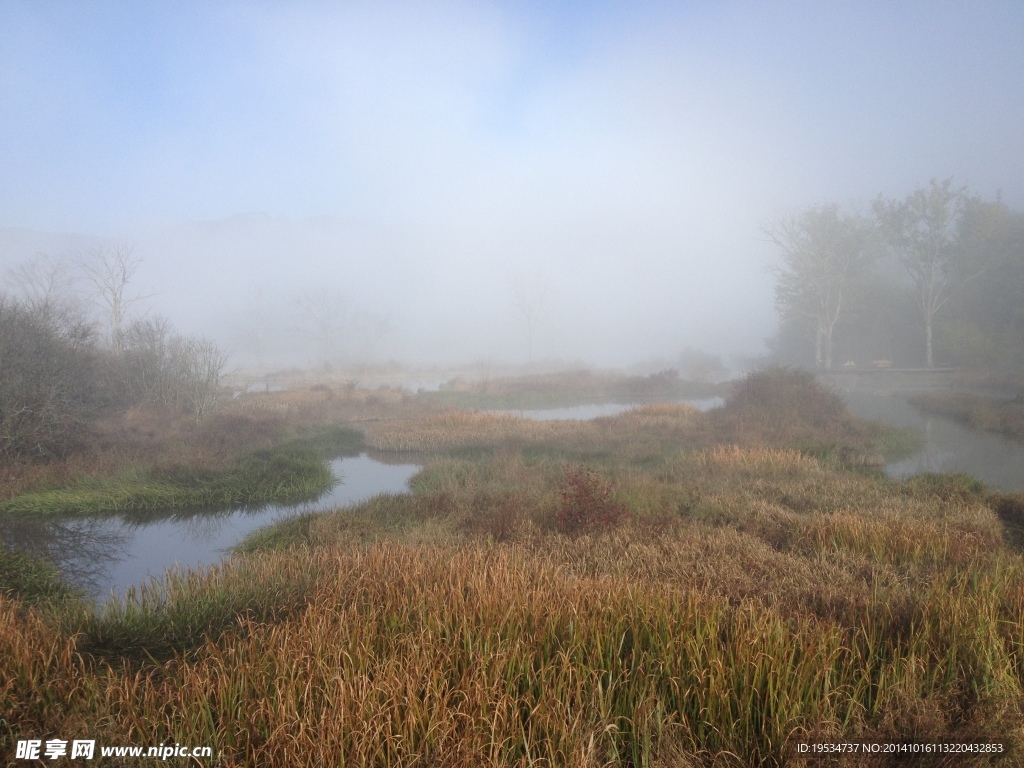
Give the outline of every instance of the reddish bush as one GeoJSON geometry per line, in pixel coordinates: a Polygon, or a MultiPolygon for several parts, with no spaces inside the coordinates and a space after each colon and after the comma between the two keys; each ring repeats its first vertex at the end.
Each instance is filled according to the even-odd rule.
{"type": "Polygon", "coordinates": [[[613,484],[597,472],[585,466],[569,466],[564,469],[565,483],[560,493],[561,500],[557,518],[558,531],[569,534],[575,534],[614,527],[630,515],[623,505],[619,505],[612,500],[613,484]]]}

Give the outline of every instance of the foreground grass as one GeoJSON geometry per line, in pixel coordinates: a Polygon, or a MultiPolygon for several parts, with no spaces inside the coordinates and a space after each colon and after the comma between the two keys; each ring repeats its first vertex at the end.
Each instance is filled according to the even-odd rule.
{"type": "MultiPolygon", "coordinates": [[[[44,579],[0,593],[0,753],[9,754],[16,739],[84,732],[104,743],[211,744],[221,765],[518,765],[522,766],[907,765],[878,758],[809,762],[796,751],[797,743],[831,741],[999,742],[1003,754],[958,758],[957,765],[1020,764],[1024,742],[1024,566],[1014,533],[1024,522],[1024,496],[994,495],[967,476],[928,476],[901,483],[843,465],[841,448],[868,450],[874,432],[849,420],[823,393],[802,389],[790,414],[760,413],[758,401],[807,384],[782,375],[775,383],[754,380],[717,416],[661,405],[586,427],[495,426],[476,416],[405,419],[410,440],[441,440],[410,495],[383,495],[348,510],[291,520],[250,540],[245,554],[203,574],[178,574],[96,614],[48,594],[44,579]],[[619,522],[567,535],[558,528],[567,480],[581,461],[613,491],[610,502],[630,513],[619,522]],[[450,419],[448,440],[434,419],[450,419]]],[[[373,433],[402,449],[401,424],[373,433]]]]}
{"type": "MultiPolygon", "coordinates": [[[[130,597],[125,605],[84,621],[65,612],[63,630],[9,599],[0,601],[3,676],[0,710],[9,713],[10,737],[85,729],[108,742],[155,743],[160,740],[217,745],[224,764],[321,764],[338,760],[375,765],[498,765],[709,764],[766,765],[795,763],[794,744],[804,740],[986,740],[1021,749],[1023,571],[1019,556],[1002,548],[998,524],[983,506],[915,497],[910,519],[880,497],[876,511],[801,515],[763,500],[732,525],[643,518],[613,532],[569,538],[548,531],[528,518],[516,518],[504,543],[471,534],[471,525],[440,498],[383,497],[352,521],[328,517],[314,521],[307,545],[232,562],[206,576],[173,577],[163,591],[130,597]],[[394,506],[385,516],[405,525],[368,528],[375,506],[394,506]],[[158,658],[130,662],[140,645],[158,658]]],[[[764,459],[736,454],[726,461],[754,465],[764,459]]]]}

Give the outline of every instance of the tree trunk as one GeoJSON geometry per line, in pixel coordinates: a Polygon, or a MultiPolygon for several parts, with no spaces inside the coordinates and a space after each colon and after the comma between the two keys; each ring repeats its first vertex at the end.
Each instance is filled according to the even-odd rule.
{"type": "Polygon", "coordinates": [[[931,317],[926,319],[926,365],[929,369],[934,368],[933,351],[933,330],[931,317]]]}

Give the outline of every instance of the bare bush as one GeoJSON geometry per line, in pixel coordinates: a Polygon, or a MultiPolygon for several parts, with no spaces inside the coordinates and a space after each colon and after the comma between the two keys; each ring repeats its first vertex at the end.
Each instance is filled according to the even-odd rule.
{"type": "Polygon", "coordinates": [[[51,457],[66,454],[78,444],[84,434],[88,414],[94,404],[95,388],[95,359],[92,348],[92,329],[87,323],[45,305],[31,306],[0,296],[0,458],[51,457]]]}
{"type": "Polygon", "coordinates": [[[192,413],[199,421],[206,417],[217,400],[219,382],[228,357],[213,342],[203,338],[182,336],[173,332],[167,319],[158,318],[135,321],[125,330],[122,354],[110,363],[113,390],[121,404],[148,403],[192,413]]]}

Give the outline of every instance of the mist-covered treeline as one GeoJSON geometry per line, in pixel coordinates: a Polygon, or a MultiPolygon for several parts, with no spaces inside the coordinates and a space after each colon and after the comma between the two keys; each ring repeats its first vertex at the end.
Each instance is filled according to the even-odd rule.
{"type": "Polygon", "coordinates": [[[847,211],[832,203],[816,206],[767,226],[766,233],[779,250],[774,298],[781,325],[777,336],[768,342],[780,362],[826,368],[847,367],[931,367],[954,366],[991,371],[1024,371],[1024,212],[1010,209],[998,198],[988,201],[948,180],[934,180],[901,199],[875,198],[868,214],[847,211]]]}
{"type": "Polygon", "coordinates": [[[209,340],[177,334],[165,319],[137,317],[134,310],[147,295],[137,292],[132,281],[139,262],[128,245],[96,251],[88,260],[73,264],[41,256],[10,271],[0,298],[0,460],[62,456],[80,448],[88,441],[90,422],[109,409],[145,404],[182,411],[202,420],[216,400],[218,384],[227,356],[209,340]]]}

